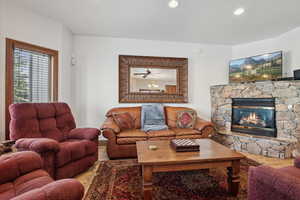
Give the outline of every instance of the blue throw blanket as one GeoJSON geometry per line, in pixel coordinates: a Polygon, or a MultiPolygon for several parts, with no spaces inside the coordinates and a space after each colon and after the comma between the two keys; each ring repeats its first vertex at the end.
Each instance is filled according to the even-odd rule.
{"type": "Polygon", "coordinates": [[[159,130],[163,130],[168,129],[168,127],[165,123],[165,118],[163,106],[160,104],[151,104],[147,105],[142,105],[141,122],[142,130],[146,132],[151,131],[159,130]]]}

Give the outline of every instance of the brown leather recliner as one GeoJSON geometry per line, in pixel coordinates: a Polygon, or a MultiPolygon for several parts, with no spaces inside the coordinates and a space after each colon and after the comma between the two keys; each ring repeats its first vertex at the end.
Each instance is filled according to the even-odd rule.
{"type": "Polygon", "coordinates": [[[101,127],[103,134],[108,140],[107,147],[107,151],[109,158],[115,159],[116,158],[122,158],[137,157],[136,143],[137,141],[154,140],[168,140],[176,138],[183,138],[194,139],[207,138],[211,136],[214,132],[213,124],[198,117],[195,125],[193,129],[181,128],[177,128],[176,124],[177,116],[177,111],[190,110],[194,110],[186,107],[178,107],[164,106],[166,123],[169,128],[168,130],[156,131],[151,131],[146,133],[141,130],[141,107],[128,107],[114,108],[108,111],[106,115],[107,118],[101,127]],[[121,113],[123,112],[127,112],[131,114],[135,121],[135,125],[134,129],[126,130],[121,130],[118,126],[114,121],[112,115],[117,113],[121,113]]]}

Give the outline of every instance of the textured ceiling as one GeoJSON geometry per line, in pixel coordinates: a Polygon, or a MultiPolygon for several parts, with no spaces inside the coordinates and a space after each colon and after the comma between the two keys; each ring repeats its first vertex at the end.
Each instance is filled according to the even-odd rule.
{"type": "Polygon", "coordinates": [[[27,8],[46,16],[53,18],[62,22],[66,25],[76,34],[105,36],[155,40],[177,41],[222,44],[239,44],[274,37],[297,27],[300,26],[300,0],[178,0],[180,5],[175,9],[168,8],[168,0],[7,0],[13,2],[17,2],[27,8]],[[239,7],[243,7],[247,10],[243,16],[234,16],[233,11],[239,7]]]}

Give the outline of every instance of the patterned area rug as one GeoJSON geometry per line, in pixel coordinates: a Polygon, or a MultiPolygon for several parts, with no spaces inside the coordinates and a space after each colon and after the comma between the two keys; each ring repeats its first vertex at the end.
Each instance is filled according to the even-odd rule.
{"type": "MultiPolygon", "coordinates": [[[[248,168],[251,166],[258,166],[259,164],[254,161],[245,158],[241,163],[241,178],[240,189],[238,197],[230,197],[227,192],[227,178],[226,169],[210,169],[208,173],[208,170],[162,173],[154,173],[153,178],[154,187],[153,194],[153,199],[156,200],[244,200],[247,196],[247,186],[248,168]]],[[[105,161],[101,163],[84,199],[85,200],[143,200],[141,167],[137,162],[137,160],[123,160],[105,161]]]]}

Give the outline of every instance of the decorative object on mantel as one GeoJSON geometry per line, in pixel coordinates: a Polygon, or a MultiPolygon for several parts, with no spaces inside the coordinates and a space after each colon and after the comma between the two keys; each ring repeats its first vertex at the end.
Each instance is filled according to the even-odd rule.
{"type": "Polygon", "coordinates": [[[188,103],[188,58],[153,57],[141,56],[133,56],[119,55],[119,102],[122,103],[188,103]]]}
{"type": "Polygon", "coordinates": [[[296,70],[293,71],[294,75],[294,80],[300,80],[300,69],[296,70]]]}
{"type": "Polygon", "coordinates": [[[282,50],[277,52],[245,58],[233,60],[230,63],[229,76],[229,80],[231,83],[236,82],[244,82],[259,81],[277,79],[282,77],[282,67],[283,63],[282,54],[282,50]]]}

